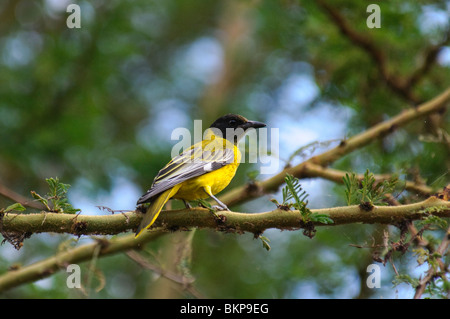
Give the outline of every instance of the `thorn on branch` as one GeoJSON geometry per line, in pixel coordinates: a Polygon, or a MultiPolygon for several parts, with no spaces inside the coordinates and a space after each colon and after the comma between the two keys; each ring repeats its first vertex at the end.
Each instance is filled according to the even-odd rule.
{"type": "Polygon", "coordinates": [[[11,244],[12,244],[15,249],[18,250],[23,246],[23,241],[31,237],[32,233],[30,232],[7,231],[4,231],[3,226],[3,219],[5,215],[5,213],[2,209],[0,212],[0,232],[1,234],[4,238],[2,242],[0,243],[2,244],[7,241],[11,244]]]}
{"type": "Polygon", "coordinates": [[[85,234],[88,225],[87,222],[81,221],[82,222],[77,222],[72,225],[71,228],[71,232],[79,237],[81,237],[81,235],[85,234]]]}
{"type": "MultiPolygon", "coordinates": [[[[117,213],[115,212],[119,212],[122,213],[127,212],[131,210],[114,210],[108,207],[104,206],[96,206],[97,208],[101,210],[105,210],[111,213],[112,214],[117,213]]],[[[143,207],[141,206],[140,206],[138,207],[143,207]]]]}
{"type": "Polygon", "coordinates": [[[1,233],[4,238],[2,242],[0,243],[2,244],[7,241],[8,242],[13,245],[13,246],[16,250],[20,250],[20,248],[22,248],[24,240],[30,238],[32,234],[31,232],[14,232],[16,231],[9,232],[5,231],[1,231],[1,233]]]}
{"type": "Polygon", "coordinates": [[[364,202],[359,205],[360,209],[364,211],[369,212],[373,210],[374,206],[371,202],[365,201],[367,202],[364,202]]]}
{"type": "Polygon", "coordinates": [[[310,221],[306,222],[306,223],[301,220],[300,221],[300,227],[303,228],[302,234],[311,239],[314,237],[317,231],[314,226],[314,223],[310,221]]]}

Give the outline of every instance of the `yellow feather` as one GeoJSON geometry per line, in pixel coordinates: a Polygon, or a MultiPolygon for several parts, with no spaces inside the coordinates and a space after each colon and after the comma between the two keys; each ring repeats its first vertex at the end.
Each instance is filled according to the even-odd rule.
{"type": "Polygon", "coordinates": [[[182,184],[178,184],[172,188],[162,193],[153,201],[152,201],[145,214],[136,232],[135,238],[137,238],[144,230],[150,228],[159,215],[163,207],[166,203],[173,195],[177,193],[182,184]]]}

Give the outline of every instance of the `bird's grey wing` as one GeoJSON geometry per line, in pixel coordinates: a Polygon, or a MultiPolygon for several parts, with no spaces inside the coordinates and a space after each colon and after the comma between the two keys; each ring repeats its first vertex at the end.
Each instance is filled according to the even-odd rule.
{"type": "Polygon", "coordinates": [[[200,147],[194,147],[173,158],[165,167],[161,169],[155,178],[151,187],[138,201],[137,204],[142,204],[150,201],[155,196],[178,184],[190,179],[218,169],[234,161],[234,153],[232,149],[226,148],[221,149],[211,152],[205,151],[200,147]]]}

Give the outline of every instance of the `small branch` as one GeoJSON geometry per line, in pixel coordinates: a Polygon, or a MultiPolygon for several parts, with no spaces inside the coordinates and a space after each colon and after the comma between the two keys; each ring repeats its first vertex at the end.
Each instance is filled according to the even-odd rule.
{"type": "Polygon", "coordinates": [[[410,89],[414,87],[431,69],[435,62],[440,50],[450,42],[450,28],[445,32],[443,40],[439,44],[430,46],[426,51],[424,55],[423,62],[411,75],[407,80],[405,86],[406,88],[410,89]]]}
{"type": "Polygon", "coordinates": [[[94,243],[88,244],[59,253],[49,258],[19,269],[11,270],[0,276],[0,292],[31,282],[50,276],[55,272],[65,268],[70,264],[78,263],[90,260],[95,253],[99,256],[109,255],[131,249],[140,247],[144,244],[166,233],[162,232],[155,231],[151,232],[147,232],[135,240],[134,235],[128,235],[108,240],[96,240],[94,243]]]}
{"type": "Polygon", "coordinates": [[[193,278],[189,278],[183,275],[175,273],[152,264],[142,257],[138,252],[134,251],[130,251],[126,252],[126,255],[142,267],[150,270],[161,276],[162,276],[170,280],[179,285],[194,297],[203,299],[204,297],[194,288],[193,284],[196,280],[193,278]]]}
{"type": "MultiPolygon", "coordinates": [[[[428,268],[427,275],[421,280],[420,280],[419,284],[416,289],[414,297],[414,299],[420,299],[425,290],[427,285],[433,281],[436,276],[440,276],[439,275],[436,268],[435,270],[430,264],[429,270],[428,268]]],[[[441,256],[444,256],[447,250],[450,243],[450,227],[449,227],[446,232],[442,241],[435,253],[441,256]]],[[[444,272],[448,271],[443,267],[445,269],[440,269],[444,272]]]]}
{"type": "Polygon", "coordinates": [[[135,251],[126,251],[127,256],[138,264],[142,267],[150,270],[174,282],[182,285],[191,284],[195,281],[193,278],[188,278],[182,275],[169,271],[157,266],[152,264],[135,251]]]}
{"type": "Polygon", "coordinates": [[[15,202],[22,204],[23,206],[35,209],[39,209],[40,210],[44,209],[44,206],[38,202],[34,201],[33,199],[29,199],[13,191],[5,186],[1,184],[0,185],[0,195],[9,199],[15,202]]]}
{"type": "MultiPolygon", "coordinates": [[[[304,167],[304,171],[305,177],[319,177],[341,184],[343,183],[343,178],[347,172],[331,168],[327,168],[311,163],[307,163],[304,167]]],[[[404,189],[424,196],[431,196],[433,192],[432,188],[426,185],[422,184],[420,185],[414,182],[409,181],[405,181],[403,185],[404,189]]],[[[392,178],[392,174],[383,174],[379,175],[374,175],[376,182],[380,182],[392,178]]],[[[364,176],[361,174],[356,175],[358,180],[362,180],[364,176]]]]}

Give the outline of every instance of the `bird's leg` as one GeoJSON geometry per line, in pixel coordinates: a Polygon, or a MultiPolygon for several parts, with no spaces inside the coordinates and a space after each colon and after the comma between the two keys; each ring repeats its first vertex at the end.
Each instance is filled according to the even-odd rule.
{"type": "Polygon", "coordinates": [[[187,209],[192,209],[192,207],[189,202],[183,199],[184,200],[182,200],[184,204],[187,209]]]}
{"type": "Polygon", "coordinates": [[[230,211],[228,207],[212,194],[211,189],[210,187],[204,187],[203,189],[207,195],[216,201],[219,206],[213,206],[211,207],[217,210],[226,210],[230,211]]]}
{"type": "Polygon", "coordinates": [[[218,199],[211,193],[210,189],[204,188],[204,190],[208,195],[210,197],[216,201],[219,205],[220,206],[211,206],[212,209],[209,209],[209,210],[213,216],[216,221],[216,222],[221,224],[224,223],[224,217],[221,215],[219,215],[215,212],[218,210],[226,210],[230,211],[227,206],[218,199]]]}
{"type": "Polygon", "coordinates": [[[219,205],[220,206],[211,206],[214,208],[221,210],[225,210],[230,211],[228,207],[226,205],[213,195],[211,194],[208,195],[215,200],[219,205]]]}

